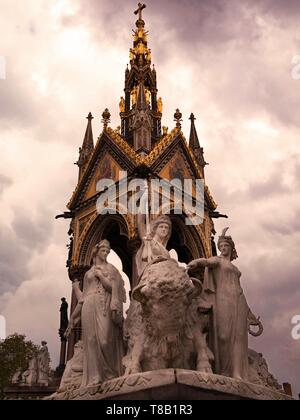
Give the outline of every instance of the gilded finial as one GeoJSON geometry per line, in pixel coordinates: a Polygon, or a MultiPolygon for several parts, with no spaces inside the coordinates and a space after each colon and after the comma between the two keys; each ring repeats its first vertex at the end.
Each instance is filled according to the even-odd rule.
{"type": "Polygon", "coordinates": [[[107,129],[109,122],[110,124],[110,119],[111,115],[108,109],[106,108],[103,113],[102,116],[102,122],[104,126],[104,130],[107,129]]]}
{"type": "Polygon", "coordinates": [[[92,121],[94,118],[91,112],[87,115],[89,116],[86,118],[90,121],[92,121]]]}
{"type": "Polygon", "coordinates": [[[191,115],[189,119],[193,122],[196,121],[196,120],[195,116],[192,112],[191,115]]]}
{"type": "Polygon", "coordinates": [[[181,128],[182,116],[182,114],[179,109],[177,109],[174,115],[174,121],[176,121],[176,126],[177,128],[181,128]]]}

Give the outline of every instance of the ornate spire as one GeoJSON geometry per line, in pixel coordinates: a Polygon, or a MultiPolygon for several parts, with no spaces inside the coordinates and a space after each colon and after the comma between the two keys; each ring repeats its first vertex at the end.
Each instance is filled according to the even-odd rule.
{"type": "Polygon", "coordinates": [[[136,22],[136,28],[133,32],[133,47],[130,48],[130,67],[125,73],[125,96],[124,101],[120,102],[120,112],[122,131],[122,135],[132,146],[134,143],[133,120],[136,120],[136,113],[137,109],[147,111],[151,120],[151,139],[149,148],[161,138],[162,134],[161,126],[162,110],[162,99],[158,101],[157,96],[158,91],[157,87],[156,70],[151,68],[152,56],[151,50],[148,46],[148,31],[145,30],[145,22],[143,18],[143,11],[147,6],[139,2],[137,10],[134,13],[139,16],[136,22]],[[142,83],[143,88],[139,89],[142,83]]]}
{"type": "Polygon", "coordinates": [[[191,123],[191,129],[190,133],[189,146],[193,151],[197,159],[200,166],[204,169],[204,167],[208,164],[205,162],[204,155],[204,151],[200,144],[195,124],[196,119],[193,113],[192,113],[190,117],[191,123]]]}
{"type": "Polygon", "coordinates": [[[80,171],[79,176],[80,178],[84,171],[85,167],[93,153],[94,149],[94,144],[92,127],[92,123],[93,117],[90,111],[88,117],[87,117],[88,121],[88,122],[84,138],[82,147],[79,150],[79,159],[76,163],[79,167],[80,171]]]}

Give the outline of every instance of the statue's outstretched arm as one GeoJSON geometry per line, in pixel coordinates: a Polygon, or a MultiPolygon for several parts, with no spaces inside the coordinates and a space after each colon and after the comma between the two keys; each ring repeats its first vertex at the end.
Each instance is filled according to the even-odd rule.
{"type": "Polygon", "coordinates": [[[213,268],[217,266],[218,264],[218,260],[214,258],[207,259],[203,258],[195,260],[194,260],[188,264],[188,269],[189,271],[193,271],[198,269],[200,268],[204,268],[208,267],[209,268],[213,268]]]}

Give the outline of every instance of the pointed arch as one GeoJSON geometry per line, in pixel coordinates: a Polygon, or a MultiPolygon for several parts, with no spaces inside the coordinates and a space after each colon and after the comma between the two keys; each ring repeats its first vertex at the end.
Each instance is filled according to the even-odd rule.
{"type": "Polygon", "coordinates": [[[86,266],[91,266],[91,259],[92,251],[96,244],[100,242],[101,240],[106,239],[110,242],[112,248],[122,261],[124,271],[130,279],[132,275],[132,260],[128,251],[127,242],[128,242],[130,229],[126,220],[123,216],[116,214],[118,215],[98,215],[90,227],[82,241],[79,256],[79,265],[86,266]]]}

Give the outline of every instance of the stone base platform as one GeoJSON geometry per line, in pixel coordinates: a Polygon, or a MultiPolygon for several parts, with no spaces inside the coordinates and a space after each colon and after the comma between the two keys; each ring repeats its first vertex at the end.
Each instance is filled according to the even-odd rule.
{"type": "Polygon", "coordinates": [[[5,389],[4,392],[5,396],[5,400],[42,400],[56,392],[58,388],[57,386],[42,387],[38,386],[12,386],[5,389]]]}
{"type": "Polygon", "coordinates": [[[164,400],[291,400],[292,398],[283,393],[277,392],[269,388],[221,376],[210,374],[206,374],[194,371],[175,369],[169,369],[156,371],[141,373],[119,378],[106,382],[101,385],[62,393],[58,393],[46,399],[61,400],[110,400],[129,401],[142,400],[146,401],[157,400],[163,401],[164,400]]]}

